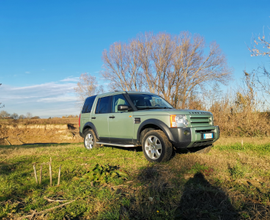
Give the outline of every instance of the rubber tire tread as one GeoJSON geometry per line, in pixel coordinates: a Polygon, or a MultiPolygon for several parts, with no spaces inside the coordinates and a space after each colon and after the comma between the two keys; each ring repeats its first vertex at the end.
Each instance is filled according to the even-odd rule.
{"type": "Polygon", "coordinates": [[[163,131],[159,130],[150,130],[144,135],[142,143],[142,148],[145,156],[148,161],[153,162],[164,162],[169,161],[172,155],[173,149],[172,144],[169,140],[168,138],[163,131]],[[151,136],[149,135],[153,135],[158,137],[162,143],[162,147],[163,147],[162,151],[163,157],[162,155],[159,159],[155,160],[150,159],[145,152],[144,145],[145,140],[147,136],[151,136]]]}
{"type": "Polygon", "coordinates": [[[88,133],[92,133],[90,134],[92,135],[94,140],[93,139],[93,143],[94,141],[92,149],[100,146],[97,144],[96,145],[97,139],[95,133],[92,129],[86,129],[84,132],[84,147],[88,150],[90,150],[85,147],[85,138],[88,133]]]}

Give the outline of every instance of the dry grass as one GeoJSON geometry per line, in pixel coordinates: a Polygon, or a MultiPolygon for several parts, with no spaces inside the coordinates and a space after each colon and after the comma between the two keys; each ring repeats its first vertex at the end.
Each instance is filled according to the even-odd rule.
{"type": "MultiPolygon", "coordinates": [[[[71,218],[84,219],[226,219],[269,219],[270,197],[269,185],[270,175],[270,152],[266,145],[251,145],[245,138],[243,146],[235,139],[230,138],[225,146],[226,139],[221,139],[209,154],[177,153],[169,162],[161,164],[151,164],[143,157],[143,152],[137,149],[137,152],[119,148],[102,147],[86,152],[81,144],[69,145],[33,145],[13,147],[0,147],[0,171],[3,175],[1,180],[4,193],[0,199],[0,205],[7,208],[0,208],[0,215],[5,216],[16,217],[29,214],[34,209],[41,211],[53,207],[42,197],[71,200],[76,199],[74,203],[70,204],[64,209],[55,210],[42,216],[35,216],[35,219],[67,219],[71,218]],[[116,165],[128,171],[131,176],[127,182],[110,182],[106,184],[94,186],[89,182],[81,178],[97,163],[103,165],[107,164],[116,165]],[[32,163],[37,161],[37,167],[41,163],[48,162],[49,157],[53,158],[53,173],[57,172],[57,168],[61,163],[63,172],[61,186],[48,187],[47,169],[44,170],[44,184],[39,187],[35,185],[32,170],[32,163]]],[[[262,139],[258,139],[253,142],[257,143],[262,139]]]]}
{"type": "Polygon", "coordinates": [[[222,136],[222,133],[221,136],[215,143],[215,145],[231,145],[236,143],[251,144],[259,145],[262,144],[269,144],[270,142],[270,137],[227,137],[222,136]]]}
{"type": "Polygon", "coordinates": [[[38,125],[55,124],[72,124],[77,125],[78,123],[78,118],[54,118],[50,119],[13,119],[0,119],[0,125],[13,125],[15,126],[19,124],[24,125],[38,125]]]}

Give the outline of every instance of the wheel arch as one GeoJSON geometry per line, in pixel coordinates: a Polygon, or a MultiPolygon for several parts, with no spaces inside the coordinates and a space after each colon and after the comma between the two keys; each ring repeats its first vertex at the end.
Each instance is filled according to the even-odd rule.
{"type": "Polygon", "coordinates": [[[84,126],[82,131],[82,135],[86,129],[92,129],[93,130],[95,134],[97,139],[99,139],[99,138],[95,125],[91,122],[87,122],[84,126]]]}
{"type": "Polygon", "coordinates": [[[140,144],[141,144],[141,138],[142,133],[145,129],[149,129],[154,128],[156,130],[162,130],[168,138],[170,141],[174,142],[174,139],[172,134],[168,126],[163,122],[157,119],[149,119],[145,121],[139,126],[139,127],[137,131],[137,139],[140,144]]]}

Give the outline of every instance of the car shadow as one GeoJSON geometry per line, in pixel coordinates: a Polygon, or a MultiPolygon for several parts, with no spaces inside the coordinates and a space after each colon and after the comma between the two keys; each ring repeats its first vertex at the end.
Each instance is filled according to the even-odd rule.
{"type": "Polygon", "coordinates": [[[189,179],[184,186],[184,188],[179,205],[175,212],[175,219],[184,219],[188,220],[195,219],[216,219],[229,220],[238,219],[239,215],[232,205],[227,195],[221,189],[211,185],[200,171],[194,175],[194,177],[189,179]]]}
{"type": "Polygon", "coordinates": [[[128,215],[128,219],[155,219],[198,220],[218,219],[225,220],[230,220],[239,219],[240,215],[231,203],[229,197],[221,188],[214,186],[207,180],[202,172],[198,172],[187,180],[181,177],[174,176],[174,173],[167,169],[166,170],[166,163],[157,165],[150,164],[142,169],[141,168],[136,176],[137,183],[140,186],[130,195],[133,195],[130,206],[123,207],[128,211],[125,213],[121,213],[121,216],[128,215]]]}
{"type": "Polygon", "coordinates": [[[204,146],[202,147],[194,147],[189,149],[185,148],[177,148],[173,150],[172,155],[170,159],[174,158],[177,154],[181,154],[194,153],[203,153],[202,149],[203,151],[206,147],[204,146]]]}
{"type": "Polygon", "coordinates": [[[111,147],[113,149],[119,149],[128,151],[141,152],[142,152],[142,147],[141,146],[137,147],[125,147],[113,146],[105,145],[102,147],[110,148],[111,147]]]}

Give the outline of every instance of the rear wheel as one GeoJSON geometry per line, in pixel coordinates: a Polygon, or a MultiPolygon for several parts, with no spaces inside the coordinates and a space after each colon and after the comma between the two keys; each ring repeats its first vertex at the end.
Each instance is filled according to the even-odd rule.
{"type": "Polygon", "coordinates": [[[142,146],[144,154],[147,160],[151,162],[163,162],[167,161],[171,158],[173,149],[171,143],[163,131],[157,130],[151,130],[145,134],[142,140],[142,146]]]}
{"type": "Polygon", "coordinates": [[[97,143],[97,141],[94,131],[90,129],[87,129],[84,133],[84,145],[87,150],[90,150],[94,148],[95,147],[97,147],[96,141],[97,143]]]}

